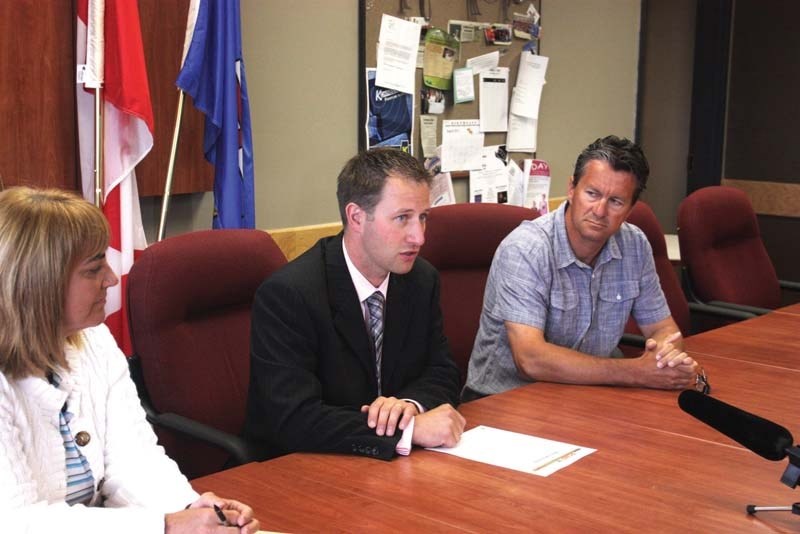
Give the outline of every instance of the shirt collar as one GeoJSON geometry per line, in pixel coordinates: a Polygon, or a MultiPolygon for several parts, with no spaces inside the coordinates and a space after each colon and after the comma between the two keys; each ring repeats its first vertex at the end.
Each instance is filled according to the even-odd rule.
{"type": "Polygon", "coordinates": [[[344,240],[342,238],[342,245],[345,261],[352,281],[354,285],[360,302],[364,302],[368,298],[376,291],[380,291],[386,301],[390,272],[385,278],[378,287],[373,286],[356,267],[349,256],[344,240]]]}

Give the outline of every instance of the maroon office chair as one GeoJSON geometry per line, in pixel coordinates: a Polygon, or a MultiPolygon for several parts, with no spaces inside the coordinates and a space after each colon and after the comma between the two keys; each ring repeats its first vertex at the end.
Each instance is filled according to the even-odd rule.
{"type": "MultiPolygon", "coordinates": [[[[718,317],[716,324],[745,319],[755,317],[749,313],[726,309],[700,303],[688,303],[677,275],[668,255],[666,242],[663,231],[651,207],[643,201],[638,200],[626,221],[641,229],[647,238],[652,248],[655,268],[671,314],[684,337],[693,333],[692,315],[700,314],[718,317]]],[[[623,344],[628,346],[620,347],[626,355],[637,355],[641,353],[640,348],[644,346],[644,339],[632,316],[626,325],[623,344]],[[637,346],[637,350],[630,349],[637,346]]]]}
{"type": "MultiPolygon", "coordinates": [[[[638,200],[626,221],[641,229],[647,238],[652,249],[655,266],[663,292],[673,318],[683,334],[688,336],[691,331],[690,311],[689,306],[680,284],[678,277],[668,256],[666,242],[663,231],[651,207],[643,201],[638,200]]],[[[625,332],[640,335],[641,333],[632,317],[626,326],[625,332]]]]}
{"type": "Polygon", "coordinates": [[[156,429],[162,444],[187,477],[192,478],[252,460],[255,454],[239,436],[243,426],[249,379],[250,314],[254,294],[264,279],[287,262],[284,255],[267,233],[259,230],[206,230],[172,237],[148,247],[133,265],[128,280],[130,323],[135,356],[132,360],[132,372],[138,384],[149,419],[156,429]]]}
{"type": "Polygon", "coordinates": [[[441,280],[441,304],[444,321],[444,332],[448,339],[453,357],[461,372],[462,384],[465,380],[469,360],[478,328],[487,277],[496,248],[505,237],[523,221],[536,218],[538,213],[530,209],[504,204],[473,203],[442,206],[431,209],[428,219],[425,242],[419,254],[427,260],[439,271],[441,280]]]}
{"type": "Polygon", "coordinates": [[[678,236],[687,287],[693,300],[762,314],[781,305],[781,288],[800,290],[800,283],[780,281],[761,239],[757,218],[749,199],[742,190],[725,186],[712,186],[697,190],[684,199],[679,206],[678,219],[678,236]]]}

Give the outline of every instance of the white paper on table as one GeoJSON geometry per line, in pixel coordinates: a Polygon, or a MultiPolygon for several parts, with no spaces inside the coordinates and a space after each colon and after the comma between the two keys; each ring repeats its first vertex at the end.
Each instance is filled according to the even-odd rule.
{"type": "Polygon", "coordinates": [[[475,97],[473,72],[471,68],[459,68],[454,70],[453,77],[454,97],[454,101],[456,104],[474,101],[475,97]]]}
{"type": "Polygon", "coordinates": [[[428,450],[445,453],[488,464],[546,477],[596,451],[594,449],[484,426],[478,426],[462,434],[460,442],[453,448],[437,447],[428,450]]]}
{"type": "Polygon", "coordinates": [[[480,121],[480,128],[482,132],[506,132],[508,128],[508,81],[509,71],[508,67],[499,67],[480,72],[480,101],[479,105],[480,121]]]}
{"type": "Polygon", "coordinates": [[[421,26],[415,23],[383,14],[381,22],[377,53],[377,62],[376,85],[382,87],[413,94],[415,90],[415,76],[421,26]]]}
{"type": "Polygon", "coordinates": [[[506,142],[508,152],[527,152],[532,153],[536,151],[537,145],[537,139],[538,119],[533,119],[516,115],[512,113],[509,114],[508,131],[506,142]]]}
{"type": "Polygon", "coordinates": [[[470,191],[469,196],[469,202],[474,203],[498,203],[503,204],[508,202],[508,177],[506,167],[481,170],[470,170],[469,187],[470,191]]]}
{"type": "Polygon", "coordinates": [[[441,172],[479,169],[481,165],[481,152],[484,141],[484,135],[479,128],[480,121],[475,119],[467,120],[444,120],[442,128],[441,172]]]}
{"type": "Polygon", "coordinates": [[[420,115],[420,127],[421,145],[423,152],[423,157],[432,157],[436,155],[437,142],[436,144],[437,133],[438,117],[435,115],[420,115]]]}
{"type": "Polygon", "coordinates": [[[473,74],[479,74],[485,70],[498,67],[499,63],[499,51],[495,51],[468,59],[467,58],[465,67],[473,69],[473,74]]]}
{"type": "Polygon", "coordinates": [[[456,203],[453,185],[451,176],[449,172],[445,173],[439,173],[433,177],[430,192],[430,201],[431,207],[454,204],[456,203]]]}
{"type": "Polygon", "coordinates": [[[514,160],[510,159],[507,166],[508,182],[508,203],[513,205],[522,206],[525,200],[525,188],[526,182],[524,172],[514,160]]]}

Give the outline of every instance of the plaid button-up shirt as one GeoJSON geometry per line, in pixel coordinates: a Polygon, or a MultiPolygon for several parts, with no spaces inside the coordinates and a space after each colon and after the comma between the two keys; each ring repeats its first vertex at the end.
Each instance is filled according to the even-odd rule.
{"type": "Polygon", "coordinates": [[[479,329],[470,360],[467,387],[481,394],[498,393],[526,383],[518,374],[514,364],[505,326],[505,321],[523,324],[542,330],[547,342],[596,356],[609,357],[614,353],[628,318],[631,314],[639,325],[652,324],[671,316],[655,268],[651,248],[644,234],[635,226],[625,223],[607,242],[597,257],[594,267],[577,260],[568,240],[565,223],[566,202],[552,213],[523,223],[504,239],[496,251],[488,278],[479,329]]]}

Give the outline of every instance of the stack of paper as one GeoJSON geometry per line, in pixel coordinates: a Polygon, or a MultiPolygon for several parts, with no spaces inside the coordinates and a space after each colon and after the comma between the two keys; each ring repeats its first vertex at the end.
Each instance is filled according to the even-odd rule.
{"type": "Polygon", "coordinates": [[[546,81],[545,77],[548,63],[548,58],[523,51],[520,57],[520,62],[517,83],[512,92],[508,122],[507,150],[517,152],[535,152],[537,144],[538,117],[542,90],[546,81]]]}

